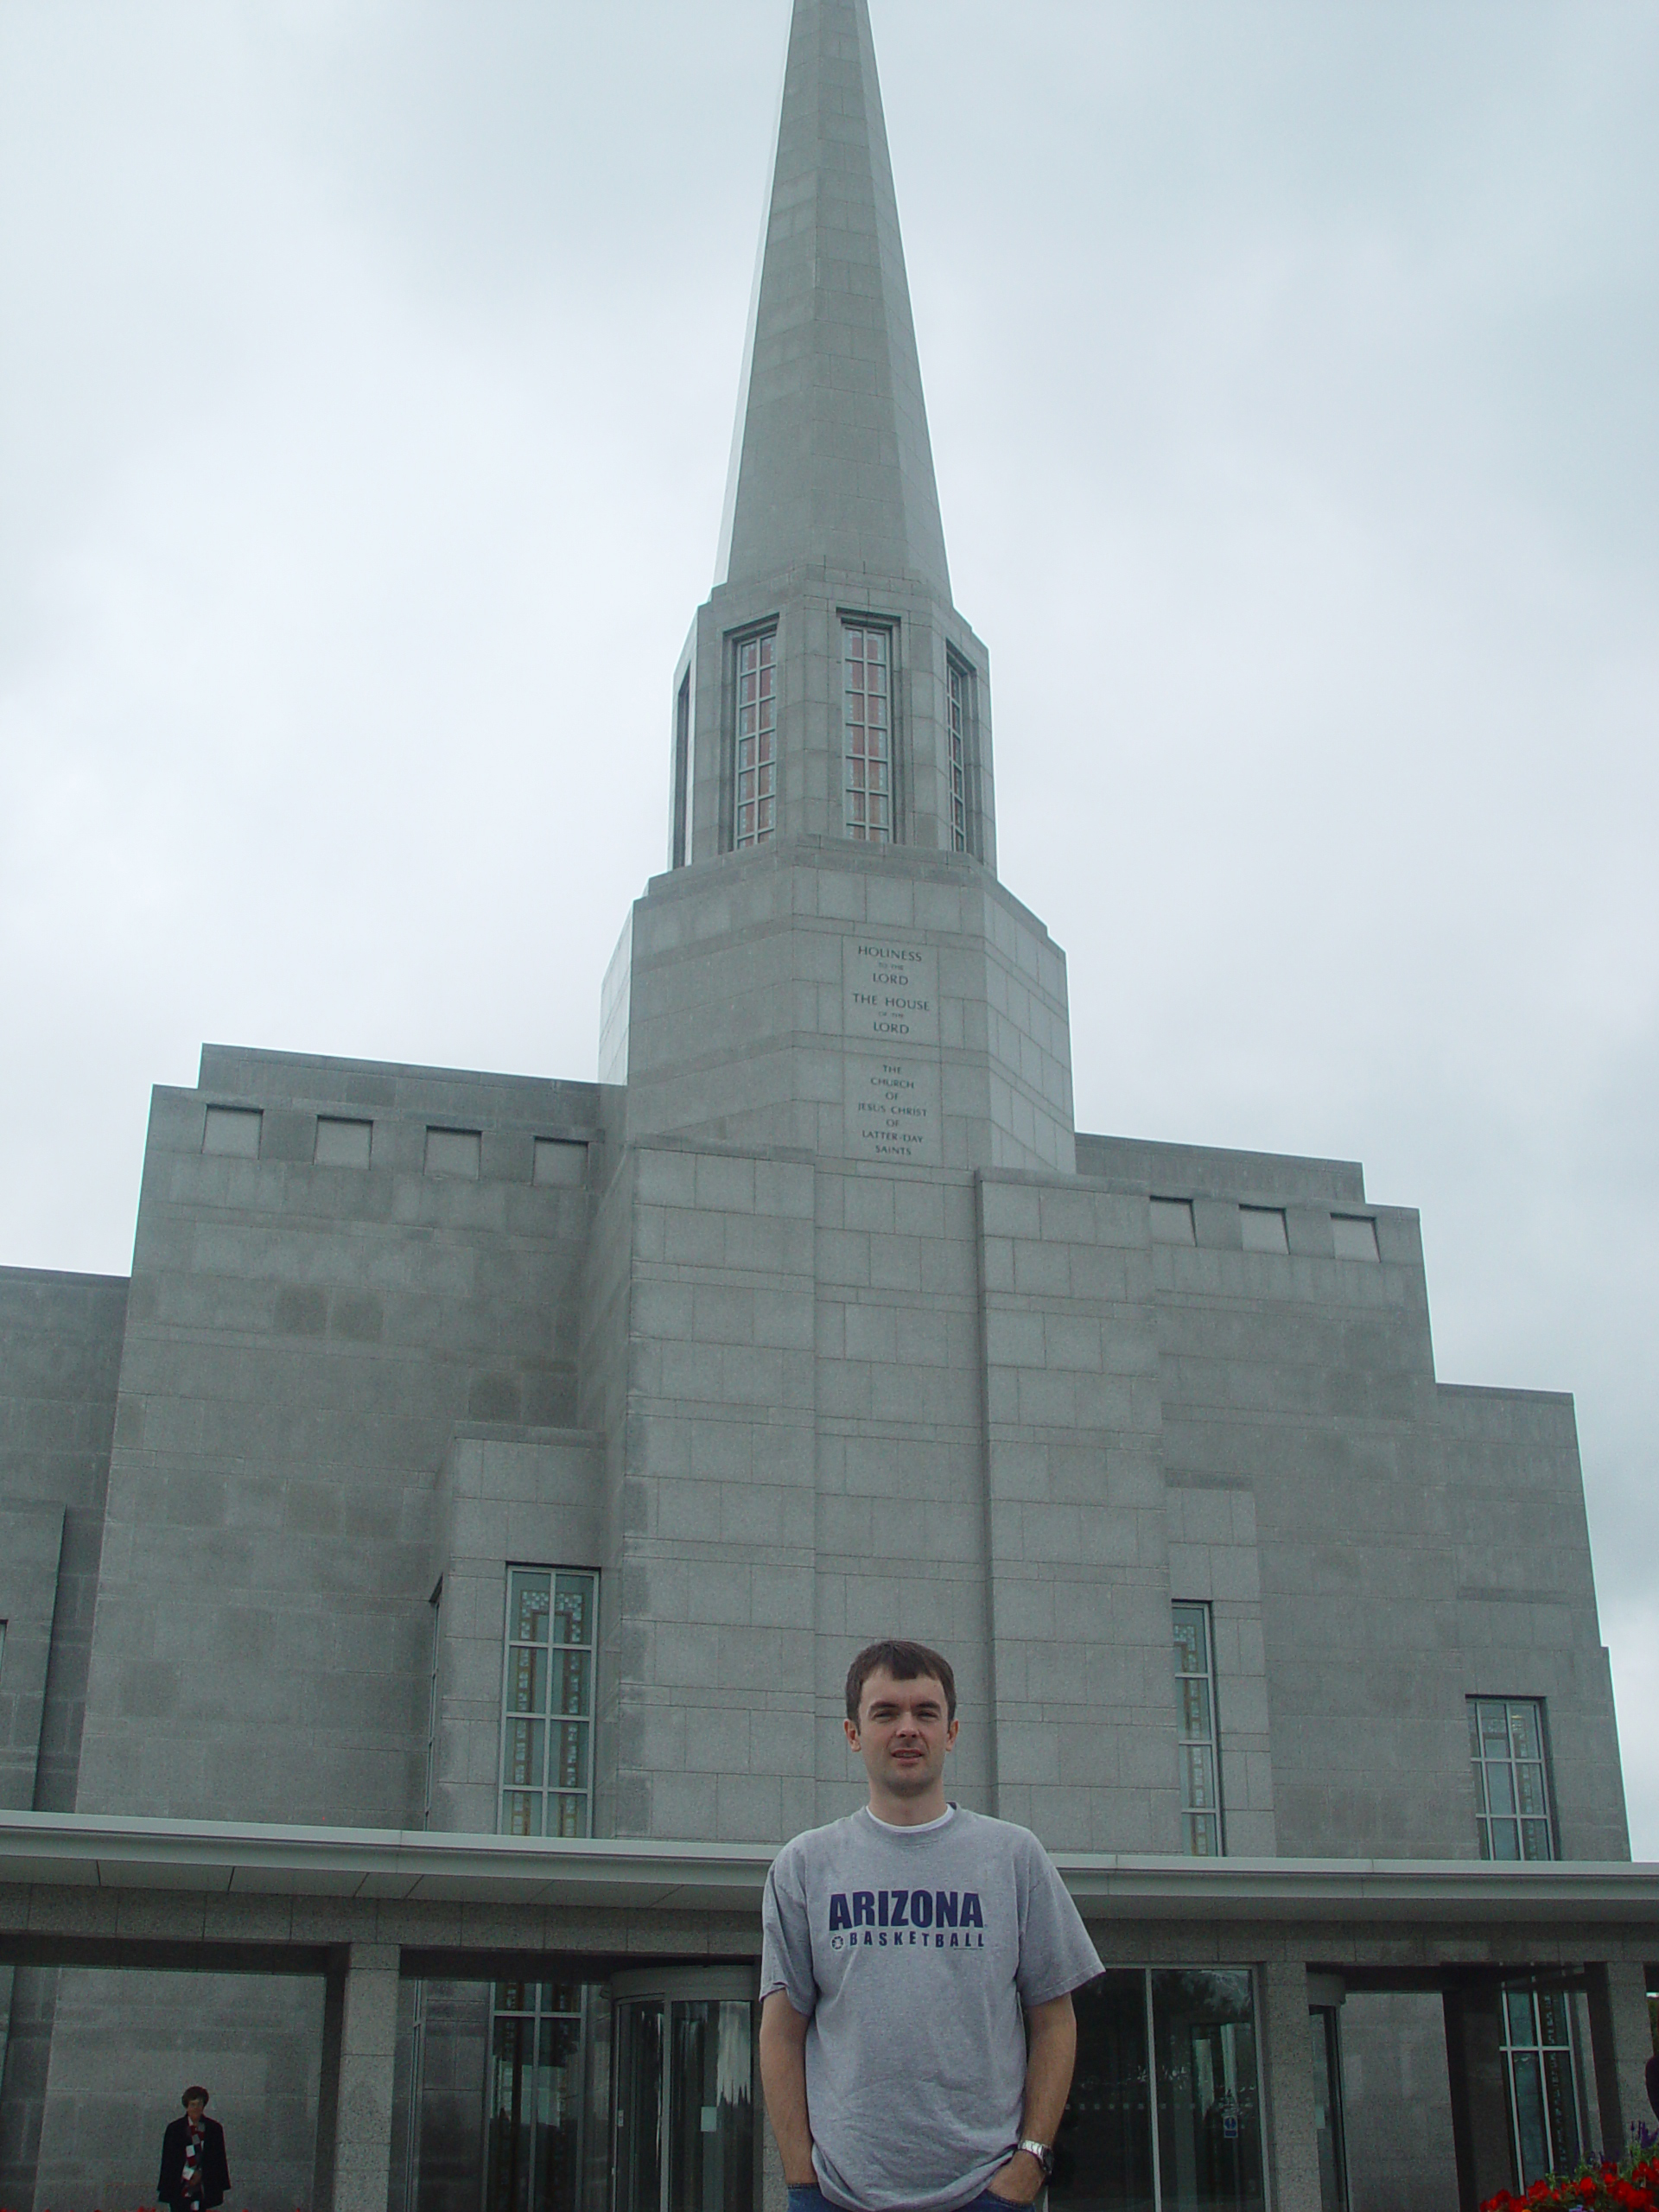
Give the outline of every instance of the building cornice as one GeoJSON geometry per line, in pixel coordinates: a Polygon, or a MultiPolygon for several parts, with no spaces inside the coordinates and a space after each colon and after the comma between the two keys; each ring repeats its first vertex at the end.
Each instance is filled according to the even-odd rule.
{"type": "MultiPolygon", "coordinates": [[[[715,1911],[757,1910],[773,1847],[617,1839],[525,1840],[493,1835],[0,1811],[0,1891],[41,1887],[537,1906],[559,1905],[715,1911]]],[[[1079,1907],[1090,1919],[1484,1923],[1659,1924],[1659,1865],[1611,1861],[1502,1865],[1470,1860],[1225,1859],[1208,1861],[1149,1855],[1055,1853],[1056,1864],[1079,1907]]]]}

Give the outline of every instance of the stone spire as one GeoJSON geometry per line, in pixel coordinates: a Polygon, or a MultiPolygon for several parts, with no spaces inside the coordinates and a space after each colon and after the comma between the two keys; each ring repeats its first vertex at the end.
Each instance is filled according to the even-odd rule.
{"type": "Polygon", "coordinates": [[[867,0],[794,0],[769,209],[756,277],[715,582],[742,586],[809,562],[841,570],[914,579],[950,602],[948,568],[867,0]]]}

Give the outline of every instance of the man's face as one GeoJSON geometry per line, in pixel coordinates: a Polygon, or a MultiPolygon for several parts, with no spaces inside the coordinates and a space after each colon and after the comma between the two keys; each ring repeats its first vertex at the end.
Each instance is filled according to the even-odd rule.
{"type": "Polygon", "coordinates": [[[199,2121],[203,2115],[205,2106],[202,2100],[192,2098],[188,2102],[185,2107],[188,2118],[193,2122],[199,2121]]]}
{"type": "Polygon", "coordinates": [[[858,1723],[845,1723],[848,1742],[861,1757],[872,1780],[899,1797],[922,1796],[938,1782],[946,1754],[957,1738],[958,1723],[948,1718],[944,1686],[930,1676],[899,1682],[881,1669],[867,1679],[861,1693],[858,1723]]]}

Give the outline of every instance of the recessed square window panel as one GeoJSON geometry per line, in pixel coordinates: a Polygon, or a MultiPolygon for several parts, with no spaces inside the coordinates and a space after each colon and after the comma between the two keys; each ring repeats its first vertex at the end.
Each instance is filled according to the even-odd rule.
{"type": "Polygon", "coordinates": [[[262,1116],[260,1110],[210,1105],[207,1109],[202,1148],[205,1154],[252,1159],[259,1156],[262,1116]]]}
{"type": "Polygon", "coordinates": [[[1196,1242],[1192,1206],[1189,1200],[1154,1197],[1150,1202],[1152,1235],[1154,1242],[1192,1246],[1196,1242]]]}
{"type": "Polygon", "coordinates": [[[1336,1255],[1340,1258],[1375,1262],[1379,1259],[1375,1222],[1370,1217],[1332,1216],[1333,1239],[1336,1255]]]}
{"type": "Polygon", "coordinates": [[[1288,1251],[1287,1218],[1283,1209],[1243,1205],[1239,1209],[1242,1241],[1245,1250],[1286,1255],[1288,1251]]]}
{"type": "Polygon", "coordinates": [[[426,1135],[425,1171],[428,1175],[474,1180],[479,1179],[480,1162],[480,1132],[429,1128],[426,1135]]]}
{"type": "Polygon", "coordinates": [[[537,1139],[534,1148],[533,1182],[539,1186],[582,1187],[586,1182],[588,1146],[582,1141],[537,1139]]]}
{"type": "Polygon", "coordinates": [[[315,1153],[315,1164],[346,1168],[366,1168],[370,1165],[372,1123],[368,1121],[320,1116],[317,1124],[315,1153]]]}

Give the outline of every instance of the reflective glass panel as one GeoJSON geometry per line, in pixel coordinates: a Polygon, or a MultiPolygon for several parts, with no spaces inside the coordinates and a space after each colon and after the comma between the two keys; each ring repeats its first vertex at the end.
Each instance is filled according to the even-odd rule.
{"type": "Polygon", "coordinates": [[[593,2189],[583,2190],[588,2164],[587,2025],[591,2006],[580,1986],[497,1984],[488,2075],[486,2133],[485,2212],[580,2212],[593,2189]]]}
{"type": "Polygon", "coordinates": [[[1262,2158],[1251,1977],[1248,1971],[1154,1971],[1151,1976],[1156,2069],[1161,2212],[1263,2212],[1262,2158]]]}
{"type": "Polygon", "coordinates": [[[753,2148],[752,2006],[747,2000],[677,2001],[672,2005],[670,2070],[671,2151],[668,2212],[747,2212],[752,2192],[753,2148]]]}
{"type": "Polygon", "coordinates": [[[616,2158],[616,2212],[660,2212],[662,2182],[662,2108],[664,2006],[660,1999],[632,2000],[619,2006],[617,2018],[616,2158]]]}
{"type": "Polygon", "coordinates": [[[1573,2170],[1583,2155],[1571,2003],[1564,1993],[1511,1986],[1504,1991],[1502,2009],[1503,2052],[1514,2152],[1523,2189],[1548,2173],[1573,2170]]]}
{"type": "Polygon", "coordinates": [[[1319,2170],[1321,2212],[1347,2212],[1348,2196],[1343,2122],[1338,2011],[1334,2007],[1319,2006],[1309,2010],[1314,2100],[1314,2125],[1319,2170]]]}
{"type": "Polygon", "coordinates": [[[1535,2052],[1513,2053],[1510,2063],[1512,2100],[1522,2185],[1527,2186],[1551,2172],[1551,2164],[1540,2061],[1535,2052]]]}
{"type": "Polygon", "coordinates": [[[1077,2058],[1071,2088],[1055,2145],[1055,2172],[1049,2193],[1050,2212],[1154,2212],[1145,1974],[1138,1971],[1108,1972],[1073,1994],[1077,2025],[1077,2058]]]}

